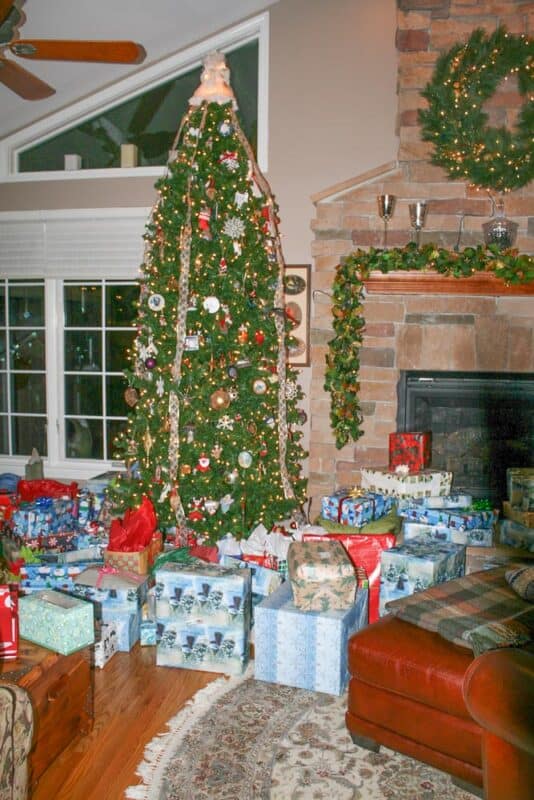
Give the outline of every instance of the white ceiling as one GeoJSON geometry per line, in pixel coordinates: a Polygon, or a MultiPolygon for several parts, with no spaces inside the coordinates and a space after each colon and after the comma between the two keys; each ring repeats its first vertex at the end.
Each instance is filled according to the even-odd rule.
{"type": "Polygon", "coordinates": [[[24,100],[0,83],[0,138],[127,76],[210,36],[266,8],[278,0],[15,0],[15,4],[23,11],[26,21],[19,28],[19,38],[64,39],[123,39],[135,41],[143,45],[147,55],[142,65],[120,65],[88,63],[41,61],[18,58],[6,49],[3,54],[53,87],[57,91],[51,98],[35,101],[24,100]]]}

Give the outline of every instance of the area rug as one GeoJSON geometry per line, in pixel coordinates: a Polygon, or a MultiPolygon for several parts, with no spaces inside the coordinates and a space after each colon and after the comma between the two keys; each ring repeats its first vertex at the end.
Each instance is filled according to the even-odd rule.
{"type": "Polygon", "coordinates": [[[136,770],[143,782],[128,789],[125,796],[132,800],[400,800],[472,800],[474,795],[454,786],[449,776],[412,759],[383,748],[377,754],[355,746],[345,728],[344,719],[346,696],[337,697],[256,681],[249,670],[242,678],[219,678],[197,694],[168,725],[168,732],[160,735],[147,746],[144,761],[136,770]]]}

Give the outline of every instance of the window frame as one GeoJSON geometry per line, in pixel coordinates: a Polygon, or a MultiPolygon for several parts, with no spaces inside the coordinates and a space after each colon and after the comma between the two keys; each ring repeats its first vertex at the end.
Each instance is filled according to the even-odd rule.
{"type": "Polygon", "coordinates": [[[125,168],[89,169],[62,171],[18,172],[19,153],[69,129],[118,104],[129,100],[201,65],[206,54],[216,48],[227,53],[254,40],[258,40],[258,59],[257,160],[261,170],[267,173],[268,139],[268,95],[269,53],[269,12],[264,12],[256,16],[139,71],[127,78],[20,130],[0,141],[0,179],[4,182],[20,182],[40,180],[62,180],[149,176],[158,177],[164,174],[166,166],[125,168]]]}

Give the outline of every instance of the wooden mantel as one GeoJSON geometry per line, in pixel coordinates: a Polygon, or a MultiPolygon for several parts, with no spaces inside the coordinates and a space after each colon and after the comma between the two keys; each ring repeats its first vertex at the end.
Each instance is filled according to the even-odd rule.
{"type": "Polygon", "coordinates": [[[503,296],[534,296],[534,281],[525,284],[515,285],[507,285],[500,279],[491,274],[485,273],[480,273],[469,277],[459,278],[444,276],[437,272],[422,272],[416,270],[393,272],[385,274],[379,271],[373,271],[365,282],[365,288],[368,293],[397,294],[439,294],[462,295],[503,296]]]}

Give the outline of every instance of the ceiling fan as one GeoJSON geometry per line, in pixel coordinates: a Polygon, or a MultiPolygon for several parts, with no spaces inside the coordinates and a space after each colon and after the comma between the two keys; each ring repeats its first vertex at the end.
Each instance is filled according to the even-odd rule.
{"type": "Polygon", "coordinates": [[[11,59],[5,58],[2,53],[6,49],[18,57],[37,60],[75,61],[90,62],[136,64],[142,62],[147,54],[141,45],[131,41],[91,41],[40,39],[18,39],[18,28],[26,19],[13,0],[0,0],[0,82],[21,97],[28,100],[39,100],[49,97],[55,93],[55,89],[11,59]]]}

